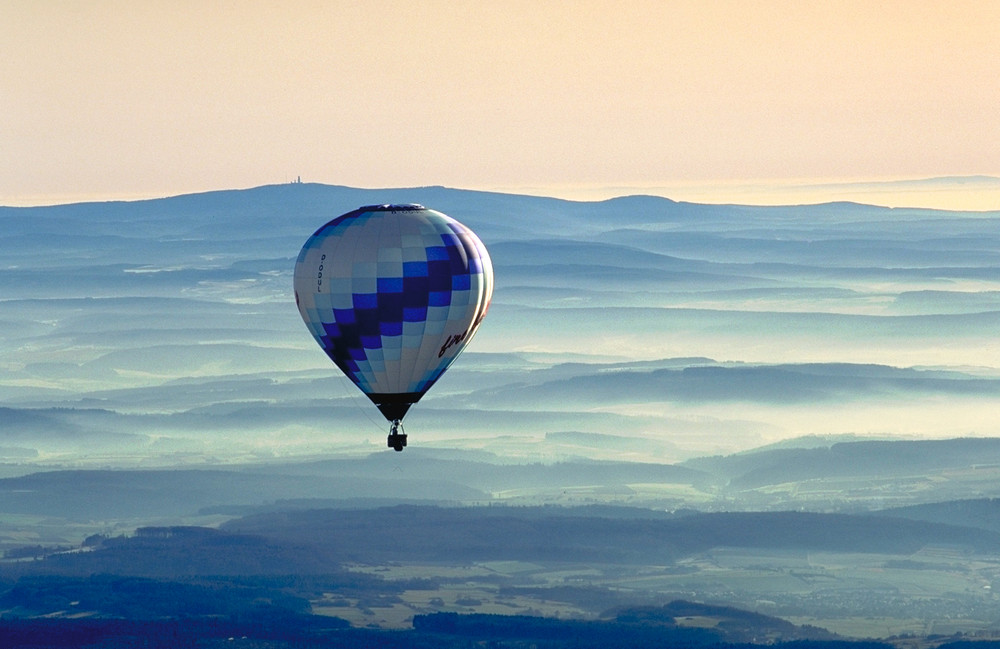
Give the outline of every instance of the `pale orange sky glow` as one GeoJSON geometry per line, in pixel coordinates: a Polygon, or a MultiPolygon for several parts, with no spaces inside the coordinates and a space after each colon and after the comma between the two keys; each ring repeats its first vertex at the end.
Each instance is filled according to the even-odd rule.
{"type": "Polygon", "coordinates": [[[302,180],[365,187],[439,185],[475,189],[553,188],[553,194],[624,193],[602,188],[657,188],[658,193],[681,199],[685,187],[751,186],[1000,174],[1000,2],[982,1],[598,1],[290,1],[270,2],[4,0],[0,13],[0,205],[153,196],[302,180]]]}

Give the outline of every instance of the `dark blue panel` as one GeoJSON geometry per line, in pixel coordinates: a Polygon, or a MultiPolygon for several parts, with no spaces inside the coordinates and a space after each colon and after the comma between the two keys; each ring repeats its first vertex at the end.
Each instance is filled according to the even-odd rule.
{"type": "Polygon", "coordinates": [[[399,322],[381,322],[381,336],[398,336],[403,334],[403,325],[401,321],[399,322]]]}
{"type": "Polygon", "coordinates": [[[449,246],[448,248],[450,265],[451,272],[455,274],[464,273],[468,271],[467,255],[465,249],[459,246],[449,246]]]}
{"type": "Polygon", "coordinates": [[[378,318],[380,323],[395,322],[401,322],[403,318],[404,300],[404,293],[381,293],[378,299],[378,318]]]}
{"type": "Polygon", "coordinates": [[[451,304],[451,290],[447,291],[432,291],[429,295],[429,306],[447,306],[451,304]]]}
{"type": "Polygon", "coordinates": [[[377,309],[360,309],[355,311],[359,335],[363,336],[368,335],[379,335],[379,319],[377,309]]]}
{"type": "Polygon", "coordinates": [[[449,259],[448,252],[444,246],[432,246],[426,248],[426,253],[428,262],[445,260],[449,259]]]}
{"type": "Polygon", "coordinates": [[[452,273],[450,267],[450,263],[446,261],[436,261],[428,263],[429,271],[429,291],[443,291],[451,289],[451,279],[452,273]]]}
{"type": "Polygon", "coordinates": [[[426,320],[427,316],[427,307],[420,307],[418,308],[404,308],[403,319],[404,322],[421,322],[426,320]]]}
{"type": "Polygon", "coordinates": [[[430,289],[430,281],[425,275],[424,277],[405,277],[403,281],[403,301],[404,307],[409,307],[413,308],[422,307],[427,305],[427,300],[430,289]]]}
{"type": "Polygon", "coordinates": [[[358,294],[356,292],[353,296],[353,304],[355,310],[366,309],[374,309],[377,305],[377,294],[372,293],[358,294]]]}
{"type": "Polygon", "coordinates": [[[361,350],[361,358],[366,358],[365,350],[375,349],[379,349],[382,347],[381,334],[373,336],[365,335],[361,335],[361,340],[364,350],[361,350]]]}
{"type": "Polygon", "coordinates": [[[333,311],[335,319],[338,325],[342,326],[351,325],[356,323],[355,312],[351,309],[335,309],[333,311]]]}
{"type": "Polygon", "coordinates": [[[470,276],[466,274],[462,274],[456,275],[452,278],[452,290],[468,290],[471,286],[470,276]]]}
{"type": "Polygon", "coordinates": [[[427,276],[428,270],[427,262],[403,262],[403,275],[408,278],[413,277],[420,277],[427,276]]]}
{"type": "Polygon", "coordinates": [[[403,291],[403,278],[377,278],[377,290],[378,294],[391,293],[399,293],[403,291]]]}

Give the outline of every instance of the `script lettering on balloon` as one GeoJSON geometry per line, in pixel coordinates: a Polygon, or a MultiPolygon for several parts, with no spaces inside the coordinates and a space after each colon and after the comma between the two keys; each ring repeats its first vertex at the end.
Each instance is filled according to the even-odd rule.
{"type": "Polygon", "coordinates": [[[321,254],[320,262],[317,273],[317,292],[321,292],[323,281],[323,277],[324,263],[326,258],[326,254],[321,254]]]}
{"type": "Polygon", "coordinates": [[[470,331],[474,332],[478,327],[482,321],[485,315],[485,312],[480,314],[470,327],[461,333],[453,335],[449,335],[444,344],[439,350],[438,357],[441,358],[449,348],[462,341],[466,338],[470,331]]]}
{"type": "Polygon", "coordinates": [[[447,338],[445,344],[440,349],[438,356],[439,358],[443,356],[449,348],[462,341],[466,336],[468,332],[468,329],[458,334],[451,335],[447,338]]]}

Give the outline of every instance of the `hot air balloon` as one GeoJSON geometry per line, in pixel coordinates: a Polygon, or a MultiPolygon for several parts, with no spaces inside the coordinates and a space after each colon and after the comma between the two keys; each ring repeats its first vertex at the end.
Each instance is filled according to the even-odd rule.
{"type": "Polygon", "coordinates": [[[372,401],[391,424],[387,446],[401,452],[407,441],[400,424],[406,413],[442,375],[475,334],[488,309],[493,289],[492,265],[486,247],[470,229],[445,214],[414,204],[365,206],[337,217],[317,230],[304,244],[294,268],[294,291],[299,312],[316,341],[334,363],[372,401]]]}

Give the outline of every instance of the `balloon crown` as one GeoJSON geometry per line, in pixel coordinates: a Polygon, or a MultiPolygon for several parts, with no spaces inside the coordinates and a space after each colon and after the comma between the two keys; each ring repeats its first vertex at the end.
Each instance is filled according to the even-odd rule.
{"type": "Polygon", "coordinates": [[[406,204],[383,204],[363,206],[357,209],[360,212],[383,211],[413,211],[426,209],[425,207],[419,204],[411,203],[406,204]]]}

